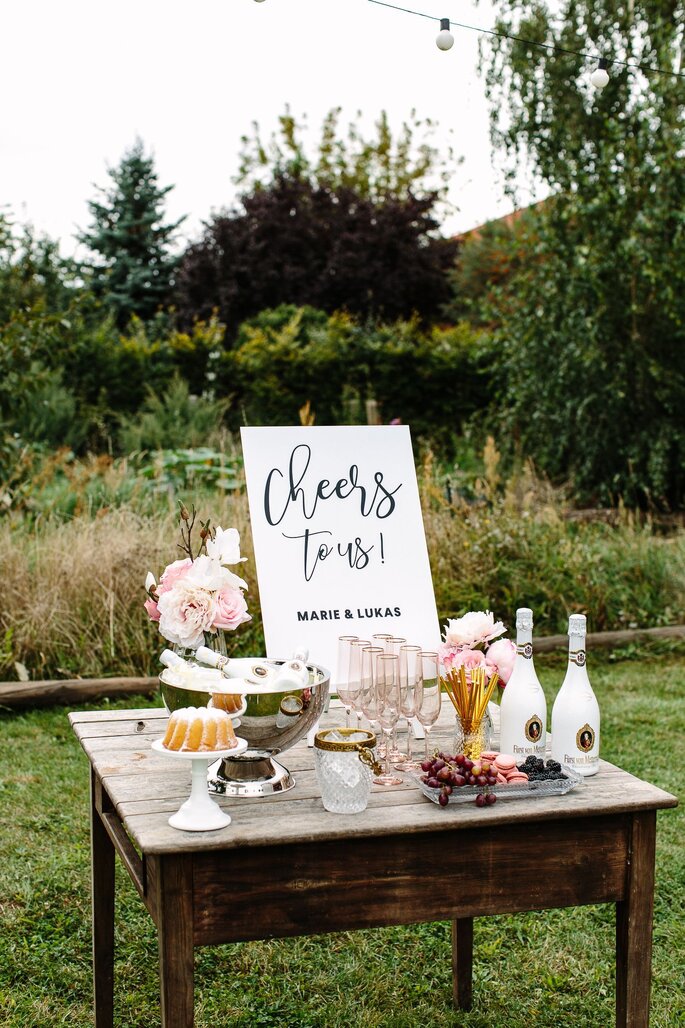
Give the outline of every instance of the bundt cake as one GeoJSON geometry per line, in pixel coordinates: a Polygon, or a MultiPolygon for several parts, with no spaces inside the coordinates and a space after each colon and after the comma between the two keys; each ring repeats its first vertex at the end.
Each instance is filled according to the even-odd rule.
{"type": "Polygon", "coordinates": [[[212,708],[226,711],[229,715],[233,714],[242,709],[243,703],[243,698],[242,694],[219,693],[213,692],[209,705],[212,708]]]}
{"type": "Polygon", "coordinates": [[[203,752],[233,748],[237,743],[231,720],[226,712],[218,709],[188,707],[177,710],[170,715],[166,733],[162,743],[165,748],[177,751],[203,752]]]}

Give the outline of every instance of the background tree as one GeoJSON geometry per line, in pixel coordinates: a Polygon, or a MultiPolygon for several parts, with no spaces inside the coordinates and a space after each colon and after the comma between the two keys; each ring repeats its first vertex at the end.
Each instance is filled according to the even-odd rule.
{"type": "Polygon", "coordinates": [[[242,199],[242,208],[216,217],[207,225],[202,239],[187,250],[179,268],[174,298],[182,323],[209,317],[215,307],[231,337],[244,319],[280,303],[310,305],[329,312],[343,308],[358,315],[393,319],[417,314],[433,320],[450,294],[447,274],[453,264],[457,246],[452,241],[431,237],[438,224],[431,214],[433,197],[397,199],[376,203],[348,188],[320,189],[305,181],[280,177],[268,188],[261,188],[242,199]]]}
{"type": "Polygon", "coordinates": [[[359,315],[393,319],[417,313],[426,320],[434,319],[449,296],[447,276],[457,250],[453,241],[440,238],[435,210],[441,199],[441,165],[438,151],[428,142],[414,140],[428,127],[420,122],[404,126],[398,140],[393,140],[385,115],[376,123],[376,137],[365,142],[356,122],[348,129],[347,139],[339,138],[338,111],[332,111],[325,120],[316,156],[310,159],[301,138],[302,129],[288,113],[281,118],[279,134],[267,144],[261,143],[256,126],[254,138],[244,140],[239,181],[246,190],[238,206],[211,219],[201,239],[185,252],[178,274],[173,298],[183,324],[210,315],[215,306],[232,337],[241,321],[263,309],[284,303],[310,305],[329,312],[342,308],[359,315]]]}
{"type": "MultiPolygon", "coordinates": [[[[510,170],[526,165],[554,191],[539,213],[527,259],[499,293],[493,314],[502,326],[499,340],[504,357],[500,408],[504,425],[523,450],[555,477],[571,476],[578,492],[586,498],[608,501],[620,494],[631,502],[681,504],[685,496],[685,171],[682,156],[685,145],[685,80],[668,74],[640,73],[611,64],[609,85],[600,93],[589,84],[590,64],[570,54],[553,52],[506,40],[494,42],[487,84],[493,104],[493,138],[508,157],[510,170]]],[[[670,0],[612,0],[599,6],[592,0],[567,0],[553,8],[537,0],[500,0],[500,28],[526,38],[633,63],[678,70],[685,20],[685,7],[670,0]]]]}
{"type": "Polygon", "coordinates": [[[465,317],[475,325],[492,327],[493,302],[509,285],[511,279],[530,258],[537,245],[535,207],[528,209],[516,210],[509,215],[489,222],[457,237],[459,245],[458,259],[450,275],[454,292],[451,300],[444,309],[445,317],[455,321],[465,317]]]}
{"type": "Polygon", "coordinates": [[[152,156],[145,156],[142,141],[137,140],[132,149],[125,153],[118,167],[108,169],[113,185],[108,189],[99,188],[103,199],[90,201],[88,205],[92,218],[91,226],[77,238],[98,256],[92,266],[92,283],[94,291],[101,296],[114,313],[118,326],[124,328],[133,314],[145,320],[152,317],[168,302],[173,276],[178,260],[171,250],[175,233],[184,218],[172,223],[164,223],[164,202],[173,186],[159,187],[152,156]]]}
{"type": "MultiPolygon", "coordinates": [[[[0,449],[14,438],[31,439],[37,434],[56,445],[79,444],[87,432],[77,423],[75,398],[64,382],[65,367],[55,356],[54,339],[46,340],[46,326],[60,326],[62,333],[73,332],[72,311],[81,304],[83,292],[76,264],[60,255],[58,243],[37,233],[28,225],[18,229],[8,215],[0,214],[0,449]]],[[[9,459],[13,459],[13,450],[9,449],[9,459]]]]}
{"type": "Polygon", "coordinates": [[[39,308],[44,312],[52,313],[66,310],[74,296],[80,292],[79,270],[76,263],[60,255],[58,243],[45,235],[37,234],[29,224],[18,229],[10,215],[0,212],[0,331],[13,317],[30,308],[39,308]]]}
{"type": "Polygon", "coordinates": [[[242,136],[239,171],[234,180],[243,192],[251,193],[260,187],[267,187],[278,177],[294,178],[327,189],[348,188],[365,198],[378,203],[391,198],[402,199],[409,193],[421,196],[434,193],[442,200],[456,168],[462,162],[455,154],[450,131],[440,130],[441,147],[434,143],[439,128],[431,118],[422,119],[413,111],[394,136],[386,112],[382,110],[374,125],[370,136],[366,138],[360,123],[362,112],[358,111],[355,118],[344,127],[341,123],[342,108],[333,108],[324,118],[317,143],[311,148],[307,146],[308,129],[306,115],[298,122],[287,105],[284,114],[279,117],[277,131],[263,141],[258,123],[253,122],[251,135],[242,136]]]}

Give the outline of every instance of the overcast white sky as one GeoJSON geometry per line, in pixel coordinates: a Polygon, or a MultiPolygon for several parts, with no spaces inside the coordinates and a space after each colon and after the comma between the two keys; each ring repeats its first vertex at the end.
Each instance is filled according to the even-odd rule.
{"type": "MultiPolygon", "coordinates": [[[[438,52],[434,42],[439,24],[357,0],[111,0],[23,0],[0,5],[0,31],[3,42],[0,87],[4,101],[0,145],[0,202],[20,220],[63,240],[64,253],[77,252],[73,232],[89,223],[86,201],[94,196],[94,184],[107,185],[106,166],[116,164],[138,134],[154,155],[161,185],[175,184],[168,203],[169,216],[189,215],[182,232],[192,238],[212,211],[232,203],[239,139],[256,119],[266,135],[288,102],[295,115],[306,113],[314,128],[332,106],[341,105],[346,116],[361,108],[369,122],[384,108],[398,126],[414,106],[420,116],[436,118],[445,141],[450,130],[463,163],[455,169],[450,197],[459,209],[446,226],[453,231],[469,228],[512,208],[491,158],[483,80],[476,74],[478,35],[455,28],[455,45],[450,52],[438,52]]],[[[466,0],[414,0],[413,9],[486,26],[492,24],[488,0],[477,7],[466,0]]],[[[521,202],[534,199],[523,190],[521,202]]]]}

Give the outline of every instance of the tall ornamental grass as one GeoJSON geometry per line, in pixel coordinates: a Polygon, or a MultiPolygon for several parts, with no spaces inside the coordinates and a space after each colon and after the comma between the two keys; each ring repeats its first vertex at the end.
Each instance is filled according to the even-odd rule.
{"type": "MultiPolygon", "coordinates": [[[[569,611],[587,611],[591,631],[684,622],[685,618],[685,533],[664,537],[626,517],[615,526],[569,523],[552,491],[511,486],[498,491],[485,489],[477,502],[449,499],[428,464],[421,469],[420,479],[425,525],[440,622],[471,608],[490,608],[511,626],[516,606],[525,604],[535,609],[537,630],[541,635],[564,631],[569,611]]],[[[0,588],[0,679],[14,680],[26,670],[32,679],[156,674],[160,639],[143,611],[145,573],[149,569],[157,575],[177,555],[177,515],[169,508],[144,516],[124,507],[83,514],[67,521],[54,518],[0,522],[1,583],[0,588]]],[[[246,496],[237,490],[229,495],[212,494],[197,500],[200,513],[217,524],[237,526],[248,561],[241,569],[249,584],[248,603],[254,620],[230,638],[233,647],[243,653],[263,651],[263,639],[246,496]]]]}

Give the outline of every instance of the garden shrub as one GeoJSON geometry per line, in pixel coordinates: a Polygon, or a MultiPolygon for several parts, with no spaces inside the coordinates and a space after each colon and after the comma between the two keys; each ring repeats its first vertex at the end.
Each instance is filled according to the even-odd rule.
{"type": "Polygon", "coordinates": [[[164,391],[155,392],[148,386],[148,394],[139,411],[130,416],[122,415],[118,438],[120,448],[123,453],[178,448],[192,448],[204,446],[219,432],[228,403],[224,400],[216,401],[192,394],[186,381],[176,373],[164,391]]]}
{"type": "Polygon", "coordinates": [[[396,419],[412,425],[415,436],[428,436],[446,443],[461,430],[472,415],[490,402],[490,367],[486,336],[461,323],[453,328],[423,330],[417,320],[400,321],[390,325],[357,322],[344,312],[329,316],[312,308],[284,305],[242,324],[234,350],[223,353],[218,378],[220,389],[233,387],[243,419],[254,424],[298,424],[300,408],[308,401],[318,424],[343,423],[349,418],[349,397],[377,400],[383,422],[396,419]]]}
{"type": "Polygon", "coordinates": [[[336,423],[341,420],[343,388],[358,360],[354,345],[356,341],[352,320],[345,314],[328,316],[311,308],[297,308],[285,305],[273,311],[268,311],[240,327],[237,349],[225,353],[218,376],[219,387],[236,389],[243,420],[253,424],[298,424],[300,409],[308,400],[319,424],[336,423]]]}

